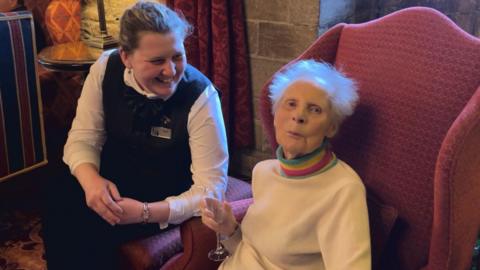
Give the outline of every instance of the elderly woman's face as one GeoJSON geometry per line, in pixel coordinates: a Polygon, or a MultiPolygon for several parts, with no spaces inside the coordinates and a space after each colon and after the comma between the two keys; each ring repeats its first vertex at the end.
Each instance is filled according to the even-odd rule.
{"type": "Polygon", "coordinates": [[[181,78],[187,65],[183,40],[179,38],[173,33],[162,34],[158,33],[147,32],[140,35],[138,47],[130,53],[122,51],[121,54],[122,60],[126,67],[132,69],[135,78],[138,84],[142,87],[144,91],[154,93],[161,97],[168,97],[173,93],[181,78]]]}
{"type": "Polygon", "coordinates": [[[329,99],[326,92],[311,82],[299,80],[291,84],[285,91],[278,104],[274,117],[274,124],[277,142],[282,146],[284,152],[285,158],[292,159],[310,153],[319,147],[322,143],[325,137],[331,137],[335,134],[336,128],[331,119],[331,107],[329,99]]]}

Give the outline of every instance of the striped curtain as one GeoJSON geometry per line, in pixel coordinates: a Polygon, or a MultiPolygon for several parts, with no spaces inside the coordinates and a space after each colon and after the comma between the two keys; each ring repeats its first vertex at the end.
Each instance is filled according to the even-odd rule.
{"type": "Polygon", "coordinates": [[[36,53],[33,20],[31,13],[27,11],[21,12],[0,13],[0,182],[10,177],[43,165],[47,163],[46,155],[45,136],[43,125],[40,91],[36,67],[36,53]]]}

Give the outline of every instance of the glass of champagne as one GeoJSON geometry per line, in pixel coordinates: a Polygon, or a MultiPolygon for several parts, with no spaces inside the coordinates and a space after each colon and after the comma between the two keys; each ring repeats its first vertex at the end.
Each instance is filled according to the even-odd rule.
{"type": "MultiPolygon", "coordinates": [[[[204,190],[204,197],[206,204],[206,208],[214,214],[215,221],[218,223],[222,222],[224,218],[224,214],[221,208],[223,203],[224,193],[221,194],[221,199],[219,202],[215,197],[213,191],[205,187],[204,190]]],[[[216,248],[208,252],[208,257],[209,259],[216,262],[225,260],[229,254],[227,250],[221,245],[220,240],[220,235],[217,231],[216,236],[216,248]]]]}

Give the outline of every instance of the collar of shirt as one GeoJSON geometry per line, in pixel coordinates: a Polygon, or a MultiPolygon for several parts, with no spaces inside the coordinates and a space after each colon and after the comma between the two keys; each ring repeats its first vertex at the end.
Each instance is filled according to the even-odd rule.
{"type": "MultiPolygon", "coordinates": [[[[134,89],[135,91],[149,99],[162,99],[167,100],[175,93],[176,89],[170,95],[165,98],[160,97],[153,93],[147,92],[143,90],[137,82],[134,76],[133,72],[128,72],[128,68],[125,68],[124,73],[124,81],[126,85],[134,89]]],[[[176,88],[179,85],[177,84],[176,88]]]]}

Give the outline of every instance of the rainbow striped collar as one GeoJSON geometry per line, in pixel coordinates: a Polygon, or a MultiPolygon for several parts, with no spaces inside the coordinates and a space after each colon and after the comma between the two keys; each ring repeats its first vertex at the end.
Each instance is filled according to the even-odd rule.
{"type": "Polygon", "coordinates": [[[278,147],[276,152],[277,158],[280,162],[281,174],[286,177],[291,178],[303,178],[324,172],[333,167],[337,162],[337,158],[333,152],[329,149],[328,144],[328,140],[324,140],[321,146],[312,152],[299,158],[288,160],[284,158],[283,149],[281,146],[278,147]]]}

